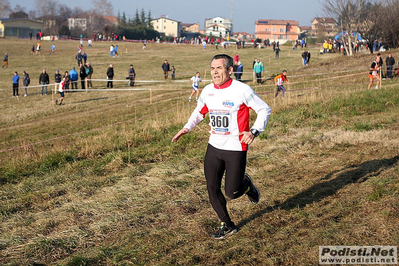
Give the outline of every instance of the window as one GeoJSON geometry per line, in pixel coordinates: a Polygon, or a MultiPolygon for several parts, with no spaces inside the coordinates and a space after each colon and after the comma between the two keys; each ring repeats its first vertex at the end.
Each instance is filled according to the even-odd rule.
{"type": "Polygon", "coordinates": [[[275,30],[277,29],[273,29],[273,32],[277,31],[275,30]]]}
{"type": "Polygon", "coordinates": [[[280,29],[280,32],[283,33],[286,31],[284,29],[280,29]]]}

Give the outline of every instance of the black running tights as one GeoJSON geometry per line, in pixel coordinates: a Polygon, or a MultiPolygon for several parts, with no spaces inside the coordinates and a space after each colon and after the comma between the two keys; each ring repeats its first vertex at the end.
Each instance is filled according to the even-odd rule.
{"type": "Polygon", "coordinates": [[[228,213],[226,205],[226,200],[221,190],[221,184],[224,173],[225,173],[225,193],[227,197],[234,199],[243,195],[246,191],[249,185],[243,180],[246,166],[246,159],[247,151],[232,151],[222,150],[215,148],[209,144],[205,156],[204,167],[204,171],[207,184],[207,188],[211,204],[221,221],[229,225],[232,223],[228,213]]]}

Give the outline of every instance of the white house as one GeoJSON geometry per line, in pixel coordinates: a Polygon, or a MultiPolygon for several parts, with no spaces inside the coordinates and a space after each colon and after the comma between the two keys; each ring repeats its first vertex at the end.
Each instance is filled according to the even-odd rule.
{"type": "Polygon", "coordinates": [[[205,35],[217,37],[221,37],[225,38],[231,35],[232,28],[232,24],[231,20],[222,18],[220,17],[216,17],[214,18],[210,18],[205,20],[205,35]]]}
{"type": "Polygon", "coordinates": [[[87,29],[87,25],[88,23],[87,18],[68,18],[68,28],[70,29],[75,28],[79,28],[83,31],[86,31],[87,29]]]}

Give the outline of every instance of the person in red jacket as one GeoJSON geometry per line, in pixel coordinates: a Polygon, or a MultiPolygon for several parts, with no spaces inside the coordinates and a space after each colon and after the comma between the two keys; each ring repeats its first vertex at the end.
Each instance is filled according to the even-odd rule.
{"type": "Polygon", "coordinates": [[[274,79],[276,86],[277,86],[276,91],[274,98],[276,98],[278,95],[279,91],[282,91],[282,99],[284,96],[286,91],[283,85],[285,82],[288,83],[289,83],[287,77],[286,78],[287,71],[285,70],[283,70],[283,72],[275,77],[274,79]]]}

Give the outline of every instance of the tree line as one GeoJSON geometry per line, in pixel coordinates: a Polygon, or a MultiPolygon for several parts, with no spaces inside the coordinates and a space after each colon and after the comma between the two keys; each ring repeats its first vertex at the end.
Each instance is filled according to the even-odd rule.
{"type": "MultiPolygon", "coordinates": [[[[335,19],[338,23],[339,31],[349,33],[343,35],[342,39],[349,44],[356,42],[358,33],[368,45],[371,53],[373,52],[372,48],[375,41],[381,42],[388,46],[395,48],[399,47],[399,0],[325,0],[322,4],[323,9],[326,15],[335,19]]],[[[351,44],[346,47],[348,56],[353,54],[353,53],[351,44]]]]}
{"type": "Polygon", "coordinates": [[[9,0],[0,0],[0,18],[21,18],[45,21],[53,21],[56,23],[46,24],[42,31],[46,35],[66,35],[76,37],[80,36],[82,33],[87,37],[97,33],[104,35],[109,35],[113,33],[131,39],[151,39],[160,36],[158,32],[154,30],[151,24],[151,10],[147,13],[142,9],[140,15],[137,9],[134,18],[127,18],[125,12],[121,15],[118,11],[118,21],[117,25],[108,22],[105,16],[113,16],[113,7],[111,1],[105,0],[91,0],[92,9],[84,10],[78,6],[72,8],[65,4],[60,3],[56,0],[34,0],[34,9],[27,11],[26,8],[16,4],[13,9],[9,0]],[[86,30],[83,33],[81,28],[69,28],[68,23],[68,18],[87,18],[86,30]]]}

